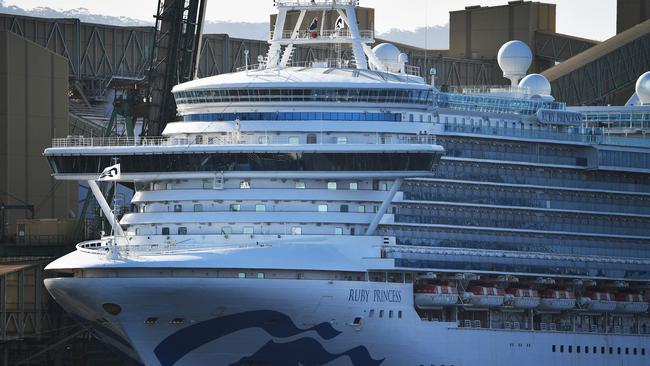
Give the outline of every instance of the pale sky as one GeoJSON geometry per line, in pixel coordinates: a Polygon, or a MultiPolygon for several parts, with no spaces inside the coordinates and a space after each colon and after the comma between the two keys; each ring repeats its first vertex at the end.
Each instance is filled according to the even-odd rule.
{"type": "MultiPolygon", "coordinates": [[[[377,32],[382,32],[391,28],[412,29],[421,26],[443,25],[448,23],[449,11],[462,9],[466,6],[473,5],[491,6],[507,4],[507,0],[360,0],[361,6],[375,8],[375,24],[377,32]]],[[[616,0],[544,0],[544,2],[557,4],[557,32],[591,39],[604,40],[614,35],[616,27],[616,0]]],[[[158,0],[4,0],[5,5],[16,5],[26,9],[42,6],[65,10],[82,7],[87,8],[91,12],[105,15],[124,16],[151,21],[158,0]]],[[[271,0],[242,0],[234,1],[210,0],[206,13],[206,19],[215,21],[224,20],[254,22],[266,22],[270,13],[274,11],[271,0]]]]}

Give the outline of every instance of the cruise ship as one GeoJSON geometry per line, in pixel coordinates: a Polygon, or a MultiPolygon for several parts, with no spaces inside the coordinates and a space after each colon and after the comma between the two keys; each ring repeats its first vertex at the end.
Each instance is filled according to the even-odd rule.
{"type": "Polygon", "coordinates": [[[644,137],[650,123],[650,73],[640,77],[634,98],[624,107],[570,107],[553,99],[549,82],[540,74],[525,75],[530,63],[530,51],[523,42],[509,41],[499,51],[499,62],[511,86],[462,88],[442,92],[428,82],[395,46],[387,43],[371,47],[374,32],[358,28],[353,0],[276,0],[277,16],[267,56],[237,72],[190,81],[173,88],[180,118],[167,124],[161,137],[119,138],[70,137],[57,139],[44,152],[56,179],[87,181],[113,229],[100,239],[79,243],[75,251],[47,265],[46,287],[57,302],[98,337],[136,363],[147,365],[410,365],[415,366],[650,365],[650,139],[644,137]],[[350,48],[354,57],[296,64],[291,61],[296,45],[325,43],[350,48]],[[108,179],[135,187],[131,212],[117,216],[103,194],[102,181],[108,179]],[[339,21],[305,28],[313,14],[335,9],[339,21]],[[299,13],[296,26],[285,25],[288,11],[299,13]]]}

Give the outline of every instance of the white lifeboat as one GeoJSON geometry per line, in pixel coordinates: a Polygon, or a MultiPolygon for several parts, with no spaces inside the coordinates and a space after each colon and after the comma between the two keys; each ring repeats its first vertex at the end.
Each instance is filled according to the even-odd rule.
{"type": "Polygon", "coordinates": [[[473,286],[469,288],[469,292],[464,293],[464,298],[468,300],[472,304],[477,306],[486,307],[495,307],[502,306],[504,302],[505,298],[505,292],[501,289],[494,287],[473,286]]]}
{"type": "Polygon", "coordinates": [[[539,294],[536,290],[530,289],[514,288],[510,288],[506,290],[508,301],[514,308],[527,309],[531,309],[535,308],[539,306],[541,301],[539,294]]]}
{"type": "Polygon", "coordinates": [[[416,286],[414,290],[415,303],[417,307],[425,309],[456,304],[458,301],[458,290],[452,286],[428,284],[424,285],[416,286]]]}
{"type": "Polygon", "coordinates": [[[544,309],[553,310],[568,310],[574,308],[576,303],[575,295],[573,292],[564,290],[557,290],[549,289],[542,292],[540,302],[540,308],[544,309]]]}
{"type": "Polygon", "coordinates": [[[645,301],[641,294],[620,293],[615,295],[616,305],[615,311],[625,313],[643,313],[649,310],[649,305],[648,301],[645,301]]]}
{"type": "Polygon", "coordinates": [[[585,296],[580,298],[580,304],[586,308],[593,311],[606,312],[610,312],[616,310],[617,304],[612,294],[608,292],[588,291],[584,294],[585,296]]]}

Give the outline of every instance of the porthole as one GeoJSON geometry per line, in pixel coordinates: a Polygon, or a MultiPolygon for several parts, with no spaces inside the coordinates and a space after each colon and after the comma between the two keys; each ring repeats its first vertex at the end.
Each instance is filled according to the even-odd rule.
{"type": "Polygon", "coordinates": [[[106,303],[102,304],[102,306],[105,311],[111,315],[115,315],[113,316],[120,314],[122,310],[120,306],[116,304],[112,303],[106,303]]]}

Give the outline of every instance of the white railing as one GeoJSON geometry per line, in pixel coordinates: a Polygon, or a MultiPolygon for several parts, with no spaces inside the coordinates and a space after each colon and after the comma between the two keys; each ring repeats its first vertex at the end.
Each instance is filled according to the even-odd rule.
{"type": "Polygon", "coordinates": [[[281,0],[276,0],[276,6],[290,7],[293,6],[324,6],[347,5],[356,5],[358,0],[289,0],[285,1],[281,0]]]}
{"type": "Polygon", "coordinates": [[[220,244],[218,245],[206,243],[196,244],[181,243],[172,241],[161,243],[133,244],[126,244],[114,245],[112,237],[105,240],[98,240],[82,242],[76,245],[77,250],[86,253],[97,255],[107,255],[125,257],[148,254],[173,254],[181,252],[185,253],[194,251],[217,250],[256,247],[269,247],[273,245],[269,244],[220,244]]]}
{"type": "MultiPolygon", "coordinates": [[[[97,137],[69,136],[65,138],[52,138],[52,148],[88,147],[153,146],[180,146],[203,145],[234,145],[238,144],[245,145],[310,145],[300,141],[292,140],[293,136],[261,135],[243,135],[234,133],[212,137],[206,136],[198,136],[191,138],[163,137],[130,138],[120,137],[97,137]]],[[[330,140],[320,139],[312,145],[343,145],[348,144],[352,145],[407,144],[436,144],[436,136],[430,135],[399,136],[390,138],[381,136],[377,134],[374,138],[363,141],[356,141],[342,140],[335,137],[329,136],[330,140]]]]}
{"type": "MultiPolygon", "coordinates": [[[[299,61],[291,62],[286,65],[288,67],[302,67],[309,68],[314,67],[333,68],[348,69],[352,69],[356,68],[356,63],[352,60],[330,58],[322,61],[299,61]]],[[[266,63],[259,63],[255,64],[252,64],[236,68],[236,71],[253,71],[257,70],[266,71],[266,63]]]]}
{"type": "MultiPolygon", "coordinates": [[[[354,38],[353,33],[348,29],[332,30],[314,31],[310,31],[306,29],[302,29],[297,31],[295,34],[293,30],[288,30],[282,31],[280,39],[282,41],[286,41],[295,40],[299,41],[310,40],[316,41],[321,40],[331,40],[335,39],[350,40],[354,38]]],[[[363,40],[371,40],[374,38],[374,34],[373,30],[359,30],[359,37],[363,40]]],[[[269,39],[273,40],[275,35],[275,31],[270,31],[269,39]]]]}

